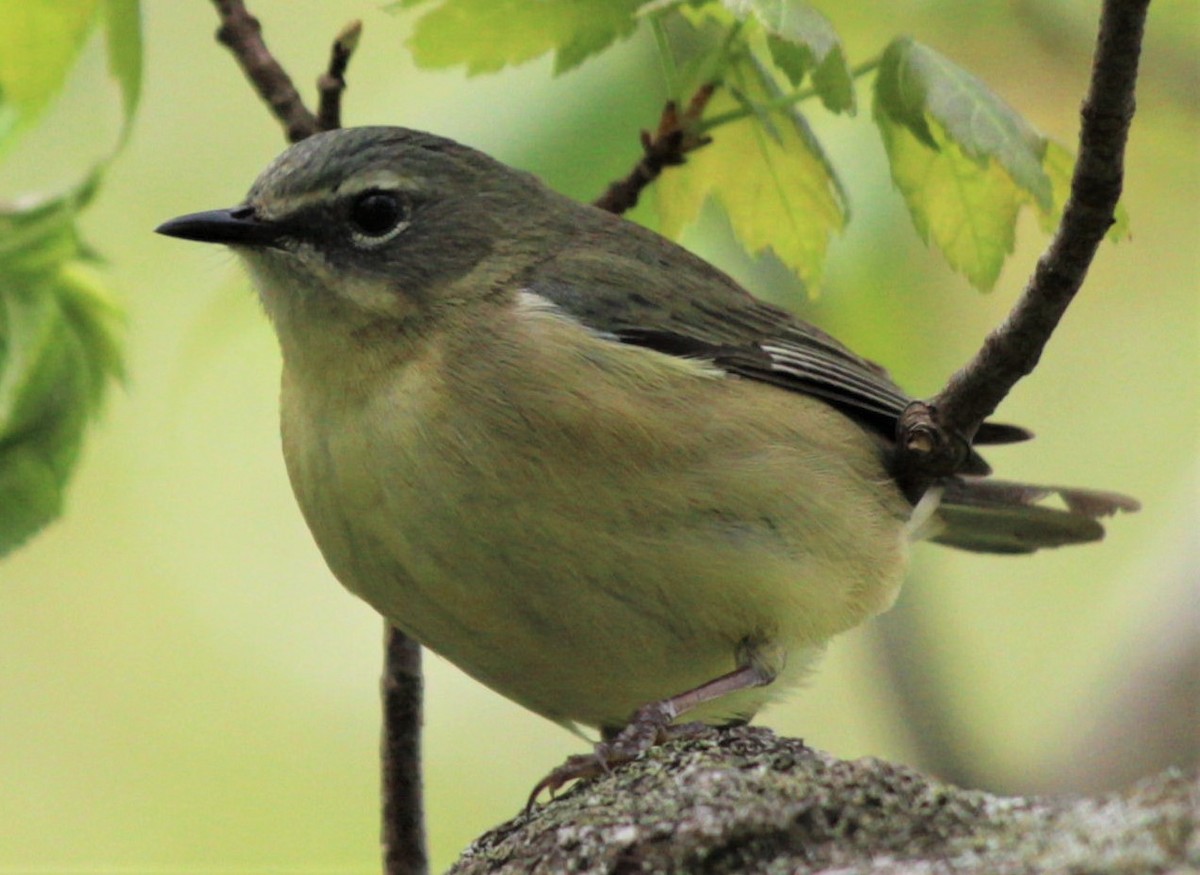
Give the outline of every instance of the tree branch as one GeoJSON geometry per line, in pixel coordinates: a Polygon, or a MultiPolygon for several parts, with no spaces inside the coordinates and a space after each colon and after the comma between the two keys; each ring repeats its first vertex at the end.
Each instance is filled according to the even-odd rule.
{"type": "Polygon", "coordinates": [[[872,759],[842,761],[761,728],[739,727],[656,747],[638,760],[568,791],[552,804],[518,816],[477,839],[450,870],[450,875],[514,875],[532,872],[585,872],[824,873],[835,872],[887,875],[925,873],[1053,875],[1057,873],[1161,873],[1190,871],[1200,859],[1197,776],[1171,770],[1144,780],[1126,792],[1090,799],[1004,798],[939,783],[906,767],[872,759]]]}
{"type": "Polygon", "coordinates": [[[383,811],[382,837],[385,875],[423,875],[429,870],[425,836],[421,768],[421,739],[423,686],[420,645],[386,623],[385,640],[385,669],[381,684],[383,723],[381,751],[383,811]]]}
{"type": "Polygon", "coordinates": [[[361,21],[352,21],[342,30],[334,41],[327,70],[318,78],[319,107],[316,115],[306,107],[291,78],[264,43],[260,21],[246,9],[243,0],[213,0],[221,22],[216,35],[218,40],[230,50],[252,86],[284,128],[287,140],[293,144],[317,132],[338,129],[341,125],[341,96],[346,86],[344,75],[361,35],[361,21]]]}
{"type": "Polygon", "coordinates": [[[675,101],[670,101],[664,106],[657,132],[652,136],[647,130],[641,133],[643,156],[627,177],[611,184],[603,195],[593,202],[594,206],[619,215],[635,206],[643,189],[656,179],[666,167],[683,164],[686,154],[711,142],[711,137],[696,132],[705,107],[716,89],[716,84],[706,84],[696,91],[682,116],[675,101]]]}
{"type": "Polygon", "coordinates": [[[990,334],[973,360],[960,370],[928,404],[915,404],[901,421],[898,443],[900,466],[922,488],[937,477],[951,473],[982,422],[991,415],[1015,384],[1034,369],[1048,340],[1082,284],[1098,246],[1113,223],[1115,208],[1122,190],[1124,153],[1135,104],[1134,96],[1142,39],[1149,0],[1104,0],[1089,92],[1083,104],[1079,152],[1069,196],[1058,230],[1006,321],[990,334]]]}
{"type": "Polygon", "coordinates": [[[323,131],[334,130],[341,127],[341,96],[346,86],[344,75],[353,54],[357,47],[362,31],[362,21],[356,20],[349,23],[339,34],[333,43],[329,65],[326,72],[318,78],[319,105],[316,120],[318,129],[323,131]]]}
{"type": "Polygon", "coordinates": [[[262,38],[260,21],[248,12],[242,0],[213,0],[222,22],[216,34],[217,39],[231,51],[247,78],[261,98],[267,103],[273,114],[284,127],[287,140],[293,144],[319,131],[317,119],[305,106],[290,77],[268,49],[262,38]]]}

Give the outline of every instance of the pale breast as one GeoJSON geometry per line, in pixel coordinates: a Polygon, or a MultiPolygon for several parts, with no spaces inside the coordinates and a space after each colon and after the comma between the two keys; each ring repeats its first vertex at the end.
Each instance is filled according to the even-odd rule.
{"type": "Polygon", "coordinates": [[[496,330],[470,357],[439,343],[353,396],[319,397],[284,379],[284,451],[299,503],[330,566],[342,582],[399,626],[500,692],[551,718],[594,724],[622,722],[640,704],[686,690],[733,668],[739,646],[749,638],[805,654],[891,602],[902,570],[904,501],[889,484],[874,440],[822,403],[766,386],[717,375],[707,366],[605,341],[548,312],[509,331],[496,330]]]}

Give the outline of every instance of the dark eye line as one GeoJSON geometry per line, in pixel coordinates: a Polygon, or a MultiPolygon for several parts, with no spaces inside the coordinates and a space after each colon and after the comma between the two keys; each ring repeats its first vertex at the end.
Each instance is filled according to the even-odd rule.
{"type": "Polygon", "coordinates": [[[291,249],[298,244],[308,243],[312,244],[316,243],[325,236],[325,230],[330,226],[331,222],[326,210],[311,205],[303,207],[273,221],[279,231],[279,248],[291,249]]]}

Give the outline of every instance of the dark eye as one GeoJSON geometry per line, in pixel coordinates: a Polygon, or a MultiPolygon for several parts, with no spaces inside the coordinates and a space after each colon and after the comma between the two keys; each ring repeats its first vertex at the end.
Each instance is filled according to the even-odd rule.
{"type": "Polygon", "coordinates": [[[406,212],[405,207],[397,193],[377,190],[369,190],[357,196],[350,207],[349,219],[355,231],[367,238],[380,238],[389,236],[398,229],[405,217],[406,212]]]}

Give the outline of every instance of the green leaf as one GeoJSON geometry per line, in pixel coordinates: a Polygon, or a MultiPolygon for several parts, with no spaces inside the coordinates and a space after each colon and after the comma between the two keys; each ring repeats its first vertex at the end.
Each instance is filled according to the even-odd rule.
{"type": "Polygon", "coordinates": [[[1010,108],[981,81],[933,50],[909,38],[899,38],[891,43],[884,52],[876,78],[874,110],[876,117],[907,128],[926,148],[938,148],[938,142],[931,130],[931,123],[936,123],[961,152],[981,165],[996,161],[1016,184],[1030,193],[1042,209],[1051,209],[1051,182],[1041,164],[1047,143],[1024,119],[1010,108]]]}
{"type": "MultiPolygon", "coordinates": [[[[408,44],[419,67],[436,68],[465,65],[469,74],[493,72],[506,66],[524,63],[552,51],[556,52],[554,70],[557,75],[573,68],[619,39],[629,36],[637,26],[636,10],[646,0],[441,0],[437,7],[425,13],[417,22],[408,44]]],[[[404,9],[420,5],[425,0],[402,0],[387,8],[404,9]]]]}
{"type": "Polygon", "coordinates": [[[142,77],[143,53],[139,0],[105,0],[105,20],[109,69],[116,79],[121,90],[124,118],[122,141],[127,138],[140,98],[142,77]]]}
{"type": "Polygon", "coordinates": [[[847,63],[843,49],[839,42],[836,50],[827,55],[823,61],[819,61],[812,74],[812,81],[824,106],[831,111],[853,114],[857,111],[857,102],[852,73],[847,63]]]}
{"type": "Polygon", "coordinates": [[[0,0],[0,153],[10,147],[22,133],[32,125],[61,89],[82,48],[95,21],[99,0],[0,0]]]}
{"type": "MultiPolygon", "coordinates": [[[[654,185],[661,232],[676,238],[684,227],[694,220],[710,195],[726,210],[738,240],[752,254],[771,249],[779,259],[815,289],[820,276],[830,238],[846,224],[846,205],[843,193],[826,158],[800,115],[790,109],[771,113],[769,128],[755,115],[716,128],[713,142],[688,156],[687,163],[664,174],[654,185]]],[[[742,60],[732,69],[729,81],[737,84],[740,95],[725,87],[717,92],[709,106],[714,116],[738,107],[741,99],[758,106],[779,96],[774,81],[750,60],[742,60]]]]}
{"type": "MultiPolygon", "coordinates": [[[[0,206],[0,556],[16,547],[61,513],[64,493],[90,417],[97,412],[108,384],[123,374],[117,335],[119,313],[99,279],[84,262],[93,257],[80,238],[75,219],[97,190],[107,161],[102,163],[75,189],[57,198],[0,206]]],[[[127,138],[140,96],[142,57],[138,0],[69,0],[0,0],[0,152],[12,144],[38,117],[58,93],[103,8],[109,65],[121,91],[124,121],[118,149],[127,138]]]]}
{"type": "Polygon", "coordinates": [[[794,86],[798,86],[805,76],[811,74],[813,83],[824,105],[834,112],[853,111],[855,104],[852,76],[847,63],[842,45],[836,31],[825,16],[808,4],[797,0],[722,0],[723,4],[741,21],[753,16],[766,31],[768,48],[774,62],[794,86]]]}
{"type": "Polygon", "coordinates": [[[890,159],[892,178],[904,197],[921,237],[937,245],[954,268],[964,273],[976,287],[987,290],[994,285],[1006,256],[1012,251],[1017,214],[1023,204],[1032,202],[1045,222],[1060,211],[1063,198],[1063,155],[979,80],[936,52],[906,37],[892,41],[882,56],[875,83],[874,114],[890,159]]]}
{"type": "Polygon", "coordinates": [[[91,413],[99,412],[109,381],[123,381],[126,375],[119,335],[124,324],[124,315],[107,286],[96,272],[84,262],[77,262],[65,264],[57,279],[57,295],[64,318],[80,344],[82,356],[80,362],[83,366],[91,413]]]}
{"type": "Polygon", "coordinates": [[[699,87],[723,80],[730,60],[751,50],[746,41],[746,30],[736,18],[717,1],[682,0],[668,8],[660,9],[661,3],[651,3],[640,8],[637,17],[652,19],[669,93],[682,103],[686,103],[699,87]],[[663,21],[669,17],[686,23],[687,29],[666,26],[663,21]]]}
{"type": "Polygon", "coordinates": [[[24,282],[40,279],[56,270],[63,263],[78,256],[80,246],[73,218],[78,208],[78,199],[71,195],[14,209],[0,209],[0,279],[24,282]]]}
{"type": "Polygon", "coordinates": [[[906,201],[916,227],[924,241],[935,243],[955,269],[965,274],[974,286],[986,290],[993,287],[1005,259],[1013,247],[1017,214],[1027,195],[1013,183],[1005,170],[995,161],[980,163],[947,134],[939,122],[929,119],[922,137],[912,127],[897,123],[892,116],[877,109],[875,114],[891,164],[892,177],[906,201]]]}
{"type": "Polygon", "coordinates": [[[79,372],[74,366],[79,347],[74,344],[52,294],[43,287],[6,288],[0,299],[0,556],[16,546],[60,513],[63,488],[78,448],[82,427],[79,411],[84,409],[79,372]]]}
{"type": "Polygon", "coordinates": [[[108,382],[123,373],[116,334],[120,315],[96,276],[80,261],[85,255],[75,224],[78,209],[87,202],[98,173],[83,186],[63,197],[18,209],[0,209],[0,556],[16,547],[60,513],[67,481],[78,454],[87,422],[98,409],[108,382]]]}

